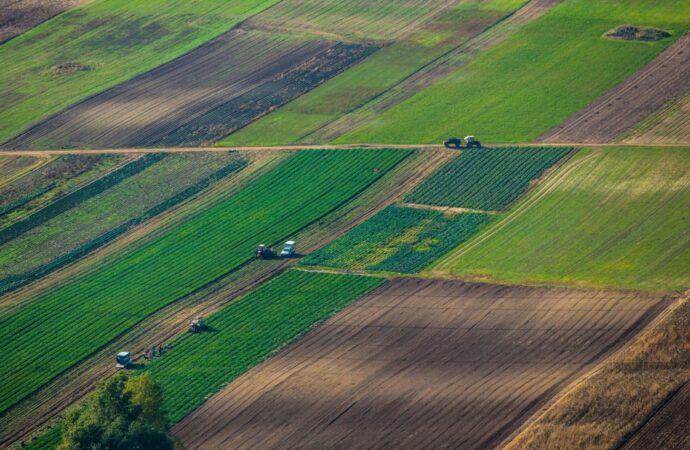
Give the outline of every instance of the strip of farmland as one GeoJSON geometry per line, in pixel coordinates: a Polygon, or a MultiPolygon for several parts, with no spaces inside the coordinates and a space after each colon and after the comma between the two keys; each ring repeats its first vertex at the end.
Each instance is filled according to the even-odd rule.
{"type": "Polygon", "coordinates": [[[286,238],[348,201],[410,154],[405,150],[353,151],[316,151],[300,152],[250,184],[244,189],[141,248],[115,256],[109,262],[25,303],[14,313],[0,320],[0,337],[6,337],[6,344],[0,343],[0,350],[12,355],[11,362],[0,368],[0,376],[9,383],[9,388],[0,393],[0,407],[3,411],[157,310],[223,276],[250,260],[254,246],[261,242],[273,243],[286,238]]]}
{"type": "Polygon", "coordinates": [[[628,144],[677,144],[690,145],[690,87],[688,87],[683,94],[676,99],[670,101],[658,110],[629,130],[621,141],[628,144]]]}
{"type": "MultiPolygon", "coordinates": [[[[598,143],[614,142],[630,128],[669,102],[683,94],[690,85],[690,65],[687,58],[690,53],[690,33],[687,33],[672,45],[632,76],[622,82],[609,92],[561,124],[550,130],[538,139],[544,142],[565,142],[598,143]]],[[[646,143],[639,139],[636,143],[646,143]]]]}
{"type": "Polygon", "coordinates": [[[79,5],[91,0],[0,0],[0,44],[63,12],[71,8],[79,5]]]}
{"type": "Polygon", "coordinates": [[[642,294],[542,288],[511,287],[414,279],[394,279],[231,384],[178,424],[172,432],[189,448],[326,448],[337,442],[340,447],[438,448],[442,447],[485,448],[494,447],[568,383],[592,367],[636,333],[669,303],[667,298],[642,294]]]}
{"type": "Polygon", "coordinates": [[[33,170],[51,161],[51,157],[39,158],[23,156],[19,156],[15,157],[11,156],[0,157],[0,188],[4,189],[8,185],[19,179],[33,170]]]}
{"type": "Polygon", "coordinates": [[[78,259],[104,245],[138,225],[190,198],[225,177],[245,167],[246,163],[236,153],[199,154],[159,154],[156,162],[143,170],[95,195],[69,210],[31,229],[14,239],[0,244],[0,294],[14,289],[78,259]]]}

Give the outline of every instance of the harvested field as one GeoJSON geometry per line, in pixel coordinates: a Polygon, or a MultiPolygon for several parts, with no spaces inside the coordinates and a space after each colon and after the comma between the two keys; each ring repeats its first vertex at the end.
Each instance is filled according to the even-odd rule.
{"type": "Polygon", "coordinates": [[[677,144],[690,145],[690,86],[686,89],[684,94],[666,104],[658,110],[629,130],[623,138],[623,142],[631,144],[677,144]]]}
{"type": "Polygon", "coordinates": [[[271,83],[280,83],[282,78],[305,83],[294,92],[288,92],[260,105],[267,109],[288,100],[323,79],[317,75],[304,80],[291,77],[296,70],[313,71],[317,68],[332,66],[332,70],[323,69],[324,76],[331,76],[367,54],[368,48],[356,46],[341,61],[342,52],[332,49],[334,43],[241,29],[232,31],[176,60],[135,79],[83,102],[47,120],[7,143],[7,147],[123,147],[150,146],[162,143],[201,142],[228,130],[222,126],[240,126],[265,111],[261,108],[252,111],[248,118],[243,118],[243,107],[269,94],[264,85],[271,83]],[[214,116],[215,111],[235,99],[240,100],[239,104],[231,103],[233,107],[214,116]],[[241,121],[224,125],[224,120],[239,116],[241,121]],[[168,139],[163,138],[190,122],[187,128],[181,130],[168,139]]]}
{"type": "Polygon", "coordinates": [[[60,13],[66,10],[84,3],[91,0],[0,0],[0,44],[26,31],[60,13]]]}
{"type": "MultiPolygon", "coordinates": [[[[539,140],[545,142],[562,142],[605,143],[615,141],[630,128],[685,92],[690,84],[690,65],[687,58],[690,53],[690,33],[687,33],[643,68],[563,123],[546,132],[539,140]]],[[[636,138],[635,143],[650,143],[651,141],[636,138]]]]}
{"type": "Polygon", "coordinates": [[[687,427],[690,422],[690,380],[671,397],[667,403],[660,408],[654,415],[622,448],[632,450],[645,450],[650,449],[681,450],[690,448],[690,434],[687,427]]]}
{"type": "Polygon", "coordinates": [[[503,286],[406,278],[392,280],[231,384],[172,429],[188,448],[415,448],[440,447],[489,448],[501,442],[568,383],[592,367],[636,333],[670,303],[670,299],[649,294],[503,286]]]}

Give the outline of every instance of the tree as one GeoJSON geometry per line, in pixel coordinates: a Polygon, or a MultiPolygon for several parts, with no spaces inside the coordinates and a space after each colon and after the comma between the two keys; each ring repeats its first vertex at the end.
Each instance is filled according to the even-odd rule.
{"type": "Polygon", "coordinates": [[[164,413],[162,392],[149,373],[129,379],[126,375],[120,375],[102,382],[88,399],[85,405],[77,406],[68,412],[65,419],[60,450],[118,450],[130,449],[173,450],[173,443],[167,434],[168,422],[164,413]]]}

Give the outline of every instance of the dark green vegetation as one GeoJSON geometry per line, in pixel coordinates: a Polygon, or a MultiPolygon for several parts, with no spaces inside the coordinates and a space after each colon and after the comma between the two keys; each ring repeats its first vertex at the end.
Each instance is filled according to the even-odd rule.
{"type": "Polygon", "coordinates": [[[207,320],[208,330],[200,334],[184,335],[171,343],[171,349],[160,358],[154,360],[147,368],[161,384],[165,397],[165,406],[173,423],[178,421],[202,404],[209,396],[280,348],[383,283],[383,278],[291,271],[276,278],[244,297],[230,304],[207,320]]]}
{"type": "Polygon", "coordinates": [[[380,114],[357,129],[338,138],[337,143],[364,142],[420,142],[437,143],[449,136],[465,133],[479,134],[483,142],[530,142],[583,108],[648,62],[689,29],[690,2],[682,0],[652,2],[645,0],[569,0],[562,2],[542,17],[526,25],[503,43],[478,55],[473,61],[405,101],[380,114]],[[614,40],[603,36],[607,31],[626,23],[642,24],[670,31],[672,38],[652,42],[614,40]]]}
{"type": "Polygon", "coordinates": [[[408,196],[406,200],[413,203],[443,206],[449,206],[483,210],[500,210],[512,202],[528,189],[530,182],[542,175],[546,170],[573,150],[569,148],[547,148],[509,147],[508,148],[476,149],[463,150],[461,154],[448,163],[408,196]]]}
{"type": "Polygon", "coordinates": [[[89,397],[85,405],[77,405],[67,412],[65,422],[61,424],[62,438],[58,450],[91,450],[95,449],[124,450],[173,450],[173,442],[168,435],[168,422],[163,409],[163,400],[161,388],[148,373],[130,379],[124,374],[103,381],[89,397]]]}
{"type": "Polygon", "coordinates": [[[451,274],[468,279],[514,283],[546,283],[661,291],[682,291],[689,288],[688,269],[690,265],[690,236],[687,229],[690,216],[690,153],[687,148],[622,148],[582,149],[504,216],[441,261],[434,269],[436,273],[451,274]]]}
{"type": "Polygon", "coordinates": [[[98,0],[79,8],[68,11],[40,25],[0,47],[0,60],[13,62],[5,66],[0,76],[0,143],[5,141],[38,121],[75,103],[178,57],[226,31],[242,20],[274,4],[276,0],[203,0],[192,2],[157,0],[134,2],[123,0],[98,0]],[[68,70],[76,67],[89,70],[68,70]]]}
{"type": "Polygon", "coordinates": [[[488,221],[489,216],[482,214],[463,214],[448,216],[436,211],[394,206],[390,206],[343,236],[304,258],[300,264],[352,269],[363,269],[394,272],[412,273],[417,272],[448,251],[466,240],[488,221]]]}
{"type": "Polygon", "coordinates": [[[53,202],[61,199],[122,163],[126,161],[126,157],[115,155],[66,155],[50,160],[39,161],[39,166],[0,188],[0,237],[6,229],[16,223],[26,219],[33,213],[42,210],[53,202]]]}
{"type": "Polygon", "coordinates": [[[103,191],[86,199],[72,208],[33,227],[17,237],[0,245],[0,293],[16,288],[69,263],[85,255],[125,233],[134,227],[192,197],[219,180],[244,167],[247,163],[234,153],[191,153],[187,154],[160,154],[145,158],[148,163],[130,169],[138,160],[102,179],[109,179],[103,191]],[[128,177],[115,176],[127,171],[128,177]]]}
{"type": "Polygon", "coordinates": [[[339,151],[302,151],[289,158],[264,175],[250,182],[239,192],[212,205],[184,223],[152,240],[142,247],[123,250],[98,267],[75,277],[67,283],[23,303],[14,311],[0,320],[0,354],[6,355],[6,363],[0,367],[0,376],[8,386],[0,394],[0,410],[6,409],[158,309],[187,295],[244,264],[253,257],[253,247],[259,243],[274,244],[292,235],[350,200],[413,152],[402,150],[343,150],[339,151]]]}

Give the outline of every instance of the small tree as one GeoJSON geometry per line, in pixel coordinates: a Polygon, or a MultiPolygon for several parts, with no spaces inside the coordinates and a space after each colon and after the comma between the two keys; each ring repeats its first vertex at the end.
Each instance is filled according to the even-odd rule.
{"type": "Polygon", "coordinates": [[[168,424],[162,405],[163,401],[162,392],[149,373],[137,377],[129,378],[125,375],[116,376],[101,383],[83,406],[75,407],[68,412],[65,419],[60,450],[105,450],[134,449],[171,450],[174,446],[167,434],[168,424]]]}

